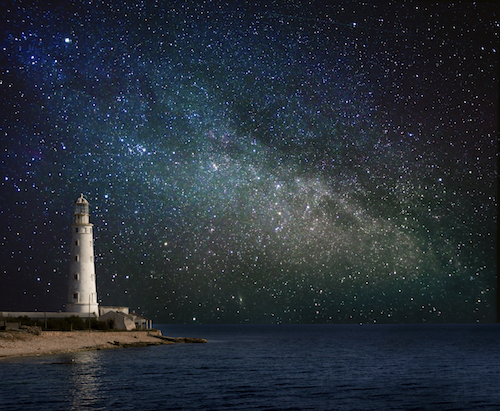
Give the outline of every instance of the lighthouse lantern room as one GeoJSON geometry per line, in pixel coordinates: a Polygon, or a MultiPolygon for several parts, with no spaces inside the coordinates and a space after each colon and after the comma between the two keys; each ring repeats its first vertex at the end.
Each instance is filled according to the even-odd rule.
{"type": "Polygon", "coordinates": [[[71,226],[70,267],[69,274],[68,301],[67,299],[66,311],[75,313],[83,317],[98,317],[99,313],[98,308],[94,259],[93,226],[90,222],[89,205],[88,201],[81,195],[74,204],[74,211],[73,222],[71,226]]]}

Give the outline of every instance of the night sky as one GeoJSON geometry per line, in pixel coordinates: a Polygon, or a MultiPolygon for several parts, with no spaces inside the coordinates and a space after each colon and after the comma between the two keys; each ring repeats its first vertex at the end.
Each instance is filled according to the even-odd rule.
{"type": "Polygon", "coordinates": [[[77,1],[43,2],[2,2],[0,34],[0,199],[0,310],[60,310],[66,303],[70,230],[74,202],[82,192],[89,202],[95,233],[97,291],[102,305],[126,305],[160,323],[344,323],[494,322],[496,301],[498,73],[500,19],[498,3],[381,1],[323,3],[290,1],[258,2],[77,1]]]}

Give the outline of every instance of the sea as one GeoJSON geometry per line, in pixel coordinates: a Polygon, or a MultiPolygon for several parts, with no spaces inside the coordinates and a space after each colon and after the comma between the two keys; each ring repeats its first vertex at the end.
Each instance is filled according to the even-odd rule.
{"type": "Polygon", "coordinates": [[[156,325],[165,336],[207,338],[208,344],[183,344],[115,349],[33,357],[9,358],[0,361],[0,410],[314,410],[500,410],[500,324],[440,325],[249,325],[156,325]]]}

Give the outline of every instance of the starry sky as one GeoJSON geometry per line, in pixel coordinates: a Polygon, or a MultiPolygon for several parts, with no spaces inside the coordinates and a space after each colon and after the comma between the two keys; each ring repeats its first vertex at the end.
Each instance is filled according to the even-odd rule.
{"type": "Polygon", "coordinates": [[[160,323],[348,323],[492,322],[496,313],[497,174],[499,10],[494,2],[325,2],[273,1],[262,2],[162,1],[43,1],[3,1],[0,30],[0,197],[0,310],[62,310],[66,301],[70,231],[74,202],[82,192],[89,202],[95,233],[97,291],[102,305],[126,305],[160,323]]]}

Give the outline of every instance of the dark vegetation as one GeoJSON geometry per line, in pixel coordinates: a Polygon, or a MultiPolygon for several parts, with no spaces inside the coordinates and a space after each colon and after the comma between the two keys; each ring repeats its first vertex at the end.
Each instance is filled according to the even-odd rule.
{"type": "Polygon", "coordinates": [[[52,330],[63,331],[92,329],[97,330],[110,330],[110,327],[108,323],[103,321],[99,321],[96,319],[83,319],[77,315],[64,318],[31,319],[25,316],[14,318],[0,318],[0,321],[17,322],[22,326],[37,326],[44,330],[52,330]]]}

